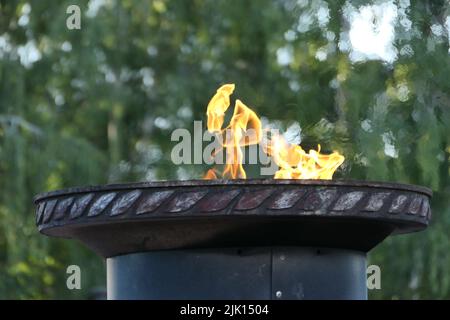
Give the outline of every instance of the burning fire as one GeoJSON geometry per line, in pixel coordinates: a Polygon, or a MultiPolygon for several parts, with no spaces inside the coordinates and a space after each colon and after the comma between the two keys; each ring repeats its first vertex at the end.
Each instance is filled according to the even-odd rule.
{"type": "Polygon", "coordinates": [[[221,146],[225,150],[227,162],[222,173],[215,169],[209,169],[203,179],[217,179],[219,173],[222,178],[235,179],[240,178],[245,179],[246,175],[243,165],[243,158],[242,147],[260,144],[267,155],[273,158],[279,169],[275,174],[274,179],[332,179],[333,174],[346,158],[337,152],[326,155],[320,153],[320,144],[317,151],[311,150],[307,153],[298,145],[291,144],[281,135],[273,134],[266,140],[262,139],[263,133],[261,122],[256,113],[239,100],[236,100],[232,117],[227,127],[223,128],[225,114],[230,104],[230,97],[235,88],[235,84],[225,84],[219,88],[207,106],[207,126],[209,132],[217,134],[226,133],[221,146]]]}

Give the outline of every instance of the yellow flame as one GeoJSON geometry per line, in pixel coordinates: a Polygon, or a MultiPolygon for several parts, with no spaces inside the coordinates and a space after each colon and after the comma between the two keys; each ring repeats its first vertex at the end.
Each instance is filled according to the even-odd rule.
{"type": "Polygon", "coordinates": [[[275,162],[280,168],[275,174],[274,179],[332,179],[333,174],[338,167],[342,164],[345,158],[337,152],[334,152],[328,155],[320,153],[320,143],[318,146],[318,150],[310,150],[307,154],[301,146],[290,144],[281,136],[274,136],[266,147],[263,146],[266,153],[273,158],[275,162]]]}
{"type": "Polygon", "coordinates": [[[208,129],[211,133],[216,132],[220,132],[223,124],[224,120],[225,113],[228,108],[230,104],[230,96],[233,92],[235,88],[235,84],[225,84],[218,89],[216,93],[212,98],[209,103],[207,107],[207,123],[208,129]]]}
{"type": "MultiPolygon", "coordinates": [[[[278,179],[332,179],[333,174],[346,158],[337,152],[326,155],[320,153],[320,144],[317,150],[310,150],[307,154],[301,146],[288,143],[282,135],[272,135],[267,142],[262,142],[262,133],[261,122],[256,113],[239,100],[235,101],[234,111],[229,124],[226,128],[222,129],[226,112],[230,104],[230,96],[235,88],[235,84],[225,84],[219,88],[209,103],[207,109],[207,120],[208,132],[226,134],[222,146],[226,152],[227,163],[220,177],[233,179],[240,178],[246,179],[246,174],[242,164],[243,158],[242,147],[261,143],[264,151],[271,157],[279,167],[273,178],[278,179]]],[[[209,169],[203,179],[218,179],[217,170],[209,169]]]]}

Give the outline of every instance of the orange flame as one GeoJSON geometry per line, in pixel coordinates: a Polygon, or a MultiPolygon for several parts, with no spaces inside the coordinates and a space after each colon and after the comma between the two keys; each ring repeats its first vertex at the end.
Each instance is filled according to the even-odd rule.
{"type": "MultiPolygon", "coordinates": [[[[243,158],[242,147],[258,144],[262,144],[263,149],[267,155],[273,158],[279,169],[275,174],[274,179],[332,179],[333,173],[343,162],[345,158],[337,152],[326,155],[320,153],[320,144],[317,150],[310,150],[307,154],[301,146],[288,143],[282,135],[272,135],[268,141],[262,141],[262,133],[261,122],[256,113],[239,100],[236,100],[233,115],[228,126],[222,129],[226,112],[230,104],[230,96],[235,88],[235,84],[226,84],[219,88],[209,103],[207,109],[207,123],[208,131],[212,133],[227,133],[222,146],[226,152],[227,163],[220,177],[233,179],[240,178],[246,179],[246,174],[242,164],[243,158]]],[[[217,179],[217,170],[210,168],[203,179],[217,179]]]]}
{"type": "Polygon", "coordinates": [[[228,108],[230,104],[230,95],[233,93],[235,86],[234,84],[225,84],[218,89],[216,93],[212,98],[209,103],[207,107],[207,123],[208,129],[211,133],[216,132],[220,132],[223,124],[224,120],[225,113],[228,108]]]}
{"type": "Polygon", "coordinates": [[[263,146],[266,153],[273,158],[275,162],[280,168],[275,174],[274,179],[332,179],[333,174],[338,167],[342,164],[345,158],[337,152],[327,155],[320,153],[320,145],[318,145],[318,150],[311,150],[307,153],[303,150],[301,146],[289,144],[282,136],[274,136],[268,145],[263,146]]]}
{"type": "Polygon", "coordinates": [[[217,179],[217,175],[215,170],[213,169],[209,169],[203,178],[203,179],[208,180],[212,180],[217,179]]]}

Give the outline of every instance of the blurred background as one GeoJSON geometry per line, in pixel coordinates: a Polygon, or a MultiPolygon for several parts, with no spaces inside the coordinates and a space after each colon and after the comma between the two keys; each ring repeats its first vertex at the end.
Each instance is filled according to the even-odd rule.
{"type": "Polygon", "coordinates": [[[37,193],[71,186],[119,182],[200,178],[206,166],[174,166],[170,159],[171,148],[170,133],[177,128],[193,129],[193,120],[205,120],[206,105],[217,88],[223,83],[236,83],[235,95],[281,129],[293,133],[298,142],[311,147],[320,142],[323,150],[337,150],[345,155],[346,163],[334,176],[340,179],[368,179],[425,185],[433,189],[433,220],[427,232],[390,238],[370,253],[368,262],[381,266],[381,290],[369,290],[370,299],[401,299],[450,298],[450,55],[449,50],[450,6],[446,0],[421,1],[405,0],[392,1],[232,0],[224,1],[188,0],[146,0],[34,1],[0,0],[0,299],[41,298],[69,299],[89,298],[105,289],[105,262],[80,244],[68,240],[50,239],[37,233],[34,218],[33,196],[37,193]],[[80,265],[82,272],[82,289],[70,291],[66,286],[66,267],[72,264],[80,265]],[[69,30],[66,25],[68,5],[78,5],[81,10],[81,29],[69,30]]]}

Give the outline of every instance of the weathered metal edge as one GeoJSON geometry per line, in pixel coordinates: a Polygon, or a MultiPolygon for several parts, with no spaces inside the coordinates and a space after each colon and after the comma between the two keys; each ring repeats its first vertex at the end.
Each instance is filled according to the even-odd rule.
{"type": "Polygon", "coordinates": [[[41,193],[35,196],[33,200],[36,203],[45,199],[67,195],[74,195],[82,193],[109,191],[123,191],[131,189],[143,189],[173,187],[197,187],[220,186],[249,186],[253,185],[266,186],[273,185],[277,186],[292,185],[317,186],[335,186],[358,187],[364,187],[390,189],[417,192],[432,198],[432,190],[426,187],[415,185],[399,183],[376,181],[344,180],[323,180],[277,179],[236,179],[230,180],[219,179],[215,180],[199,180],[159,181],[144,182],[117,184],[111,184],[79,187],[75,187],[41,193]]]}
{"type": "Polygon", "coordinates": [[[231,184],[227,185],[198,185],[195,190],[189,186],[149,188],[121,189],[114,191],[110,189],[102,189],[88,192],[66,193],[37,200],[36,221],[40,231],[75,221],[83,221],[88,224],[100,220],[119,221],[130,217],[139,218],[151,217],[163,219],[193,217],[200,215],[205,217],[242,215],[255,216],[307,216],[316,215],[326,217],[364,217],[375,220],[388,219],[401,229],[409,230],[408,224],[416,224],[427,225],[431,215],[428,195],[412,191],[385,188],[379,189],[371,187],[354,186],[312,185],[284,184],[278,185],[243,185],[231,184]],[[402,221],[408,225],[403,225],[402,221]]]}

